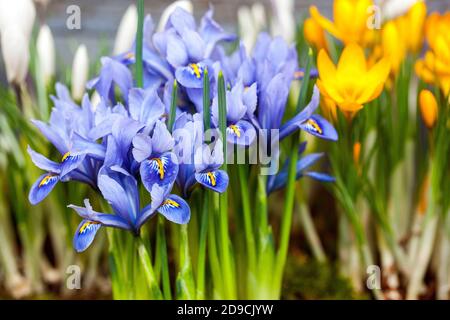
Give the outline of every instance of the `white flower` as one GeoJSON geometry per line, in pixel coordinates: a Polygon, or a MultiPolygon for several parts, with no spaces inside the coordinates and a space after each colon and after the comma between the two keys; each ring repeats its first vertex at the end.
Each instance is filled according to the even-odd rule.
{"type": "Polygon", "coordinates": [[[7,79],[9,83],[22,84],[25,80],[28,68],[29,60],[29,51],[28,40],[22,31],[22,30],[15,26],[11,26],[6,28],[2,29],[0,39],[1,37],[1,47],[6,70],[7,79]]]}
{"type": "Polygon", "coordinates": [[[137,24],[138,18],[137,7],[133,4],[128,7],[128,8],[122,18],[116,35],[115,43],[114,47],[113,54],[116,55],[123,53],[131,49],[136,36],[137,24]]]}
{"type": "Polygon", "coordinates": [[[294,4],[293,0],[272,0],[271,3],[272,3],[273,13],[271,24],[271,30],[273,36],[281,36],[288,42],[292,42],[295,36],[296,24],[294,16],[294,4]]]}
{"type": "Polygon", "coordinates": [[[381,8],[382,16],[384,20],[390,20],[402,15],[406,14],[413,5],[422,0],[375,0],[375,4],[381,8]]]}
{"type": "Polygon", "coordinates": [[[246,6],[241,6],[238,10],[238,21],[240,36],[249,53],[251,51],[256,41],[258,35],[266,26],[266,18],[264,6],[260,3],[256,3],[250,8],[246,6]]]}
{"type": "Polygon", "coordinates": [[[81,100],[85,91],[86,84],[88,80],[89,64],[89,59],[87,49],[85,45],[80,45],[77,50],[74,57],[72,68],[72,89],[71,87],[72,97],[76,100],[81,100]]]}
{"type": "Polygon", "coordinates": [[[39,64],[41,80],[46,84],[54,77],[55,73],[55,48],[54,39],[51,31],[48,25],[43,25],[40,30],[37,40],[37,55],[39,64]]]}
{"type": "Polygon", "coordinates": [[[14,26],[21,30],[25,36],[28,41],[31,35],[36,15],[36,12],[34,4],[32,0],[18,0],[10,1],[0,0],[0,30],[2,30],[14,26]]]}
{"type": "Polygon", "coordinates": [[[158,32],[163,31],[171,14],[172,14],[177,7],[179,7],[185,10],[190,13],[193,13],[193,6],[191,1],[185,0],[180,0],[174,2],[167,7],[166,8],[163,12],[159,21],[158,27],[157,30],[158,32]]]}

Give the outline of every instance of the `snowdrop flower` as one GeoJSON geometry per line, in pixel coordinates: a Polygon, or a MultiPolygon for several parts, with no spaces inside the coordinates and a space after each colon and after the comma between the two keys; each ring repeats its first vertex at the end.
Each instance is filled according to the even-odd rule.
{"type": "Polygon", "coordinates": [[[193,6],[191,1],[187,0],[180,0],[174,2],[167,7],[163,12],[160,19],[158,26],[157,31],[160,32],[164,30],[168,20],[169,20],[170,15],[174,12],[176,8],[181,8],[188,12],[192,14],[193,12],[193,6]]]}
{"type": "Polygon", "coordinates": [[[81,100],[85,91],[86,84],[88,79],[89,63],[89,59],[87,49],[85,45],[80,45],[77,50],[75,54],[72,69],[72,96],[76,101],[81,100]]]}
{"type": "Polygon", "coordinates": [[[54,39],[51,31],[48,25],[43,25],[40,30],[37,40],[37,51],[40,70],[40,74],[41,78],[46,85],[54,77],[55,73],[55,48],[54,39]]]}
{"type": "Polygon", "coordinates": [[[293,41],[295,36],[295,30],[296,26],[295,19],[293,15],[294,11],[294,0],[272,0],[271,2],[273,7],[274,15],[272,19],[271,28],[273,36],[281,36],[289,43],[293,41]]]}
{"type": "Polygon", "coordinates": [[[423,0],[378,0],[374,3],[381,7],[383,19],[388,20],[395,18],[404,14],[408,12],[411,7],[417,3],[423,0]]]}
{"type": "Polygon", "coordinates": [[[135,39],[136,32],[137,28],[137,23],[138,17],[136,5],[132,4],[128,8],[123,16],[118,29],[115,41],[114,49],[113,54],[117,55],[129,50],[132,46],[135,39]]]}
{"type": "Polygon", "coordinates": [[[31,39],[30,38],[36,15],[36,12],[34,4],[32,0],[16,0],[14,1],[0,1],[0,30],[4,31],[6,29],[13,26],[19,29],[24,35],[27,40],[31,39]]]}
{"type": "Polygon", "coordinates": [[[250,51],[252,50],[257,38],[258,34],[265,28],[266,24],[266,18],[264,6],[260,3],[255,3],[252,7],[242,6],[238,9],[238,21],[241,39],[247,49],[250,51]]]}
{"type": "Polygon", "coordinates": [[[1,48],[6,70],[7,79],[9,83],[17,84],[21,84],[24,82],[27,73],[30,56],[29,55],[28,40],[21,30],[13,26],[2,30],[1,35],[1,48]]]}

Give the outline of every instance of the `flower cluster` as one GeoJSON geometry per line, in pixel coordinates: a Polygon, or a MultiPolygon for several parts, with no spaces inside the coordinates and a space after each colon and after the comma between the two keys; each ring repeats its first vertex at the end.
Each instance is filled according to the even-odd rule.
{"type": "MultiPolygon", "coordinates": [[[[32,204],[37,204],[47,196],[58,182],[77,181],[88,184],[112,206],[113,214],[95,211],[86,199],[84,207],[70,205],[83,219],[75,233],[74,246],[77,251],[83,251],[91,244],[98,230],[103,226],[125,229],[138,234],[143,224],[158,212],[173,223],[186,224],[190,218],[190,209],[186,201],[195,185],[200,185],[222,194],[228,187],[228,174],[220,168],[224,161],[222,142],[218,139],[209,145],[205,143],[203,118],[203,84],[207,75],[210,85],[211,128],[215,129],[219,127],[218,78],[223,73],[226,85],[226,143],[246,147],[253,144],[261,130],[279,130],[278,138],[282,139],[300,129],[324,139],[337,140],[337,133],[327,121],[314,113],[319,103],[319,91],[315,88],[312,100],[305,109],[288,121],[283,123],[290,85],[299,71],[296,50],[279,38],[273,38],[263,33],[259,37],[252,54],[248,55],[243,45],[231,55],[227,55],[222,43],[236,40],[234,36],[227,33],[213,20],[212,8],[204,15],[199,27],[191,14],[178,7],[168,19],[163,31],[156,32],[150,15],[145,20],[143,50],[144,88],[136,88],[130,67],[136,63],[135,46],[119,56],[101,58],[102,65],[99,76],[89,82],[87,87],[99,93],[100,101],[95,107],[86,94],[79,107],[70,97],[67,89],[59,83],[49,124],[34,120],[36,126],[61,154],[61,160],[57,163],[30,149],[29,153],[35,165],[46,171],[31,188],[29,199],[32,204]],[[168,125],[174,87],[177,91],[176,110],[173,126],[168,125]],[[151,194],[151,204],[143,203],[140,194],[141,185],[151,194]],[[175,185],[183,197],[172,193],[175,185]]],[[[330,181],[331,176],[302,172],[321,156],[313,155],[299,161],[298,176],[307,175],[320,180],[330,181]]],[[[268,181],[268,191],[282,188],[287,173],[283,171],[268,181]]]]}

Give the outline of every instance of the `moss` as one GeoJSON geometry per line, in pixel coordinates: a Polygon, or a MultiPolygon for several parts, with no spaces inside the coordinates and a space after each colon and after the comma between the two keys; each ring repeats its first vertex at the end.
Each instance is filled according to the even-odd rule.
{"type": "Polygon", "coordinates": [[[307,300],[339,300],[362,299],[367,299],[368,297],[364,295],[358,295],[353,291],[350,281],[340,275],[336,266],[332,264],[322,264],[312,260],[302,261],[298,259],[290,259],[287,264],[284,278],[282,299],[296,300],[300,299],[307,300]]]}

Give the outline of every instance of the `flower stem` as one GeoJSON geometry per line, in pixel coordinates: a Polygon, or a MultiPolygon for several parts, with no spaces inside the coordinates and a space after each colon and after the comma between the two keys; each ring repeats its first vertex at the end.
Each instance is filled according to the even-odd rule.
{"type": "Polygon", "coordinates": [[[142,88],[143,86],[143,38],[144,16],[144,0],[137,0],[138,14],[137,36],[136,37],[136,54],[135,52],[136,60],[136,79],[137,87],[142,88]]]}

